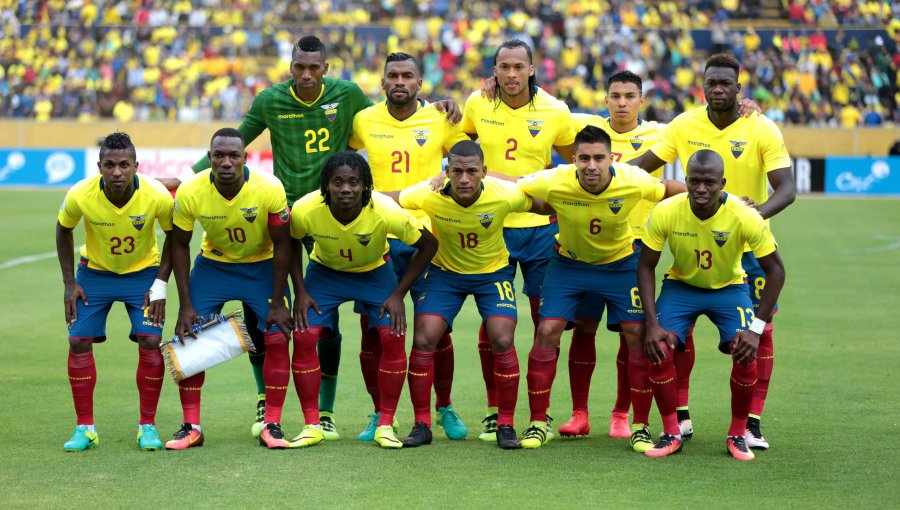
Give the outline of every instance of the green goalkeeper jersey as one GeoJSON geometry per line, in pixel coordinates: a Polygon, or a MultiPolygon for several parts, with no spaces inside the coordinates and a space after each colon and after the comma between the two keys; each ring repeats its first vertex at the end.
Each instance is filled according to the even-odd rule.
{"type": "MultiPolygon", "coordinates": [[[[273,154],[274,174],[283,184],[290,204],[319,187],[319,176],[325,160],[333,153],[347,149],[353,119],[356,113],[372,105],[371,101],[354,82],[324,77],[322,91],[317,99],[309,103],[303,101],[296,94],[291,80],[269,87],[257,95],[238,129],[248,145],[265,130],[269,129],[273,154]]],[[[192,166],[195,173],[210,167],[207,156],[192,166]]]]}

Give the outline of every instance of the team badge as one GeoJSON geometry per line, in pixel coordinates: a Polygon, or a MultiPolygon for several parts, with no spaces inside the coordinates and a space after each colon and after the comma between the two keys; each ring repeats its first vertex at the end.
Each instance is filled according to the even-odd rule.
{"type": "Polygon", "coordinates": [[[283,210],[279,213],[279,218],[282,223],[286,223],[289,221],[290,217],[290,211],[289,209],[286,205],[283,210]]]}
{"type": "Polygon", "coordinates": [[[494,213],[477,214],[476,215],[478,218],[481,225],[485,228],[489,228],[493,221],[494,213]]]}
{"type": "Polygon", "coordinates": [[[737,141],[729,140],[731,145],[730,149],[733,156],[736,159],[740,157],[744,150],[744,146],[746,146],[748,142],[737,141]]]}
{"type": "Polygon", "coordinates": [[[612,199],[607,199],[608,204],[610,209],[614,215],[617,215],[623,206],[624,200],[623,198],[614,198],[612,199]]]}
{"type": "Polygon", "coordinates": [[[337,114],[338,110],[339,103],[332,103],[319,106],[324,110],[326,116],[330,122],[334,122],[337,114]]]}
{"type": "Polygon", "coordinates": [[[365,247],[366,246],[370,243],[371,239],[372,233],[368,233],[370,234],[354,234],[361,245],[365,247]]]}
{"type": "Polygon", "coordinates": [[[431,130],[419,130],[413,129],[414,136],[415,140],[420,147],[424,146],[427,141],[428,134],[431,130]]]}
{"type": "Polygon", "coordinates": [[[727,242],[730,232],[722,231],[717,231],[713,230],[712,233],[715,241],[718,246],[721,247],[727,242]]]}
{"type": "Polygon", "coordinates": [[[140,215],[136,216],[128,216],[131,220],[133,226],[140,232],[145,224],[146,215],[140,215]]]}
{"type": "Polygon", "coordinates": [[[542,126],[544,122],[543,120],[526,120],[527,126],[528,124],[528,129],[532,137],[536,137],[540,131],[542,126]]]}
{"type": "Polygon", "coordinates": [[[642,139],[639,137],[635,137],[630,140],[631,147],[632,146],[635,151],[639,150],[643,143],[642,139]]]}
{"type": "Polygon", "coordinates": [[[257,217],[257,212],[258,207],[252,207],[250,208],[240,208],[243,214],[243,216],[249,223],[253,223],[257,217]]]}

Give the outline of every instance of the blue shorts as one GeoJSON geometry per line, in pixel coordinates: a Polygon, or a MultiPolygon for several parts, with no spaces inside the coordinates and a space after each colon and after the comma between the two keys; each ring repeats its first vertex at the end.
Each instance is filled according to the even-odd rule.
{"type": "MultiPolygon", "coordinates": [[[[198,255],[195,259],[194,266],[190,274],[190,282],[191,300],[198,315],[220,314],[226,302],[234,300],[241,301],[244,307],[249,307],[252,314],[256,317],[258,330],[265,332],[279,332],[276,324],[266,330],[266,320],[270,306],[273,284],[273,259],[249,263],[229,263],[217,261],[198,255]]],[[[285,288],[285,302],[290,310],[291,305],[290,294],[285,288]]],[[[244,309],[245,315],[249,315],[248,311],[244,309]]]]}
{"type": "Polygon", "coordinates": [[[561,320],[571,323],[578,317],[576,311],[585,311],[599,318],[605,305],[607,312],[607,328],[614,331],[620,330],[620,324],[625,323],[643,322],[644,318],[637,291],[637,254],[632,254],[612,263],[603,265],[594,265],[572,260],[557,254],[550,260],[546,278],[551,284],[544,287],[541,300],[540,319],[561,320]]]}
{"type": "MultiPolygon", "coordinates": [[[[759,264],[755,256],[752,252],[745,252],[742,257],[741,263],[744,270],[747,274],[748,291],[755,313],[758,309],[760,304],[761,293],[765,285],[766,279],[766,275],[759,264]]],[[[778,311],[777,302],[773,309],[773,314],[778,311]]]]}
{"type": "Polygon", "coordinates": [[[492,317],[506,317],[517,321],[517,314],[514,283],[515,271],[513,266],[508,266],[492,273],[480,274],[460,274],[431,265],[425,274],[425,289],[416,301],[415,315],[437,315],[444,319],[452,330],[452,322],[459,312],[466,298],[470,295],[474,296],[478,310],[483,322],[492,317]]]}
{"type": "Polygon", "coordinates": [[[76,283],[82,287],[89,305],[85,306],[81,300],[76,301],[77,313],[77,320],[69,325],[69,339],[86,339],[93,338],[95,342],[103,342],[106,338],[106,320],[113,303],[117,301],[123,302],[132,325],[129,336],[134,342],[137,335],[162,337],[162,328],[153,326],[146,316],[143,307],[144,297],[156,278],[158,267],[154,266],[138,271],[122,275],[108,271],[98,270],[87,267],[87,261],[83,259],[76,272],[76,283]]]}
{"type": "MultiPolygon", "coordinates": [[[[579,303],[574,317],[578,320],[590,320],[599,322],[602,318],[604,309],[604,303],[590,299],[583,300],[579,303]]],[[[633,249],[635,256],[639,257],[643,244],[640,239],[635,239],[633,243],[633,249]]]]}
{"type": "Polygon", "coordinates": [[[524,294],[533,298],[539,298],[541,294],[541,288],[548,263],[554,254],[555,237],[559,232],[558,224],[555,220],[548,225],[524,228],[503,228],[503,234],[505,243],[510,254],[510,263],[515,270],[516,263],[521,266],[524,283],[524,294]]]}
{"type": "Polygon", "coordinates": [[[310,261],[306,269],[304,284],[309,295],[316,301],[321,313],[317,314],[313,309],[308,311],[309,326],[318,326],[330,329],[336,321],[339,305],[349,301],[355,301],[368,316],[370,327],[390,326],[390,316],[386,312],[380,319],[378,315],[384,302],[398,285],[394,275],[392,263],[389,259],[386,264],[367,272],[357,273],[333,270],[315,261],[310,261]]]}
{"type": "MultiPolygon", "coordinates": [[[[389,250],[389,257],[392,263],[396,281],[399,282],[407,272],[411,261],[417,252],[417,249],[408,245],[398,239],[388,238],[389,250]]],[[[409,293],[414,303],[424,288],[424,271],[415,281],[411,287],[409,293]]],[[[354,303],[354,312],[360,314],[365,313],[364,307],[358,302],[354,303]]]]}
{"type": "Polygon", "coordinates": [[[725,345],[736,336],[738,331],[746,330],[754,316],[746,284],[736,284],[713,290],[695,287],[680,281],[665,279],[656,305],[658,320],[662,328],[678,337],[679,342],[683,347],[685,336],[700,315],[706,315],[719,330],[720,338],[719,349],[726,353],[725,345]]]}

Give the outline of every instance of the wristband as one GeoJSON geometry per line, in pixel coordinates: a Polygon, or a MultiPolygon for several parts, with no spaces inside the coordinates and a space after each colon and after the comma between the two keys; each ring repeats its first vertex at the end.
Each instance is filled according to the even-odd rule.
{"type": "Polygon", "coordinates": [[[165,300],[167,295],[167,282],[163,280],[156,278],[149,290],[150,295],[148,300],[151,302],[159,300],[165,300]]]}
{"type": "Polygon", "coordinates": [[[766,325],[766,322],[758,318],[754,317],[754,318],[749,327],[748,330],[758,335],[762,334],[766,325]]]}

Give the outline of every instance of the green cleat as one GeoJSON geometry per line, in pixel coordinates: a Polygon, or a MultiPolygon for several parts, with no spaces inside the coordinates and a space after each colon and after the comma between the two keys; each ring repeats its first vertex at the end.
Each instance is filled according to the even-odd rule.
{"type": "Polygon", "coordinates": [[[448,439],[455,440],[462,440],[466,439],[468,432],[467,428],[451,404],[446,407],[439,407],[435,415],[435,421],[438,426],[443,428],[448,439]]]}
{"type": "Polygon", "coordinates": [[[147,451],[153,451],[162,449],[164,446],[159,437],[158,432],[154,424],[141,424],[138,431],[137,440],[138,447],[142,450],[147,451]]]}
{"type": "Polygon", "coordinates": [[[481,421],[484,425],[482,432],[479,436],[479,440],[489,442],[496,442],[497,425],[498,415],[497,410],[489,410],[487,416],[481,421]]]}
{"type": "Polygon", "coordinates": [[[340,439],[340,435],[337,431],[335,422],[334,421],[334,414],[331,412],[322,411],[320,414],[320,424],[326,441],[334,441],[340,439]]]}
{"type": "Polygon", "coordinates": [[[265,425],[264,421],[265,415],[265,394],[261,392],[258,396],[256,415],[255,420],[251,428],[251,433],[253,438],[258,439],[265,425]]]}
{"type": "Polygon", "coordinates": [[[644,453],[654,448],[654,442],[647,426],[647,425],[636,423],[631,426],[632,433],[630,440],[633,450],[639,453],[644,453]]]}
{"type": "Polygon", "coordinates": [[[96,447],[99,443],[99,437],[97,433],[90,431],[86,425],[77,425],[70,439],[64,445],[64,450],[68,452],[73,452],[82,451],[96,447]]]}

